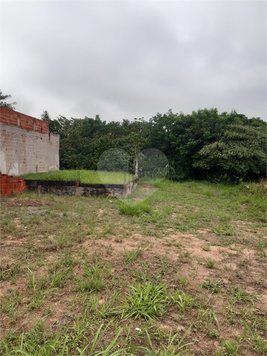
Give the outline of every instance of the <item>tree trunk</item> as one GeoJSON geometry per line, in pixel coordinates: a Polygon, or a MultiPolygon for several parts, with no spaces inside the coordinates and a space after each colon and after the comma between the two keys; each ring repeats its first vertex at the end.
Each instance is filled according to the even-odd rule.
{"type": "Polygon", "coordinates": [[[135,174],[136,178],[139,178],[138,173],[138,158],[137,145],[135,145],[135,174]]]}

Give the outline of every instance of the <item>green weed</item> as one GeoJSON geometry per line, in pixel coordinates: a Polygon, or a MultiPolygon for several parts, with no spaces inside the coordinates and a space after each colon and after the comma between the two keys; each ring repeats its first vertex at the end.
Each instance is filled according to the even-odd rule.
{"type": "Polygon", "coordinates": [[[212,281],[209,278],[208,280],[204,280],[204,281],[201,285],[202,288],[206,288],[207,289],[212,293],[218,293],[222,287],[222,283],[220,279],[217,283],[216,281],[216,283],[212,281]]]}
{"type": "Polygon", "coordinates": [[[210,251],[211,249],[212,248],[208,245],[206,246],[202,246],[202,250],[205,251],[210,251]]]}
{"type": "Polygon", "coordinates": [[[238,354],[238,349],[240,348],[241,344],[233,340],[229,340],[224,342],[225,351],[225,355],[234,356],[238,354]]]}
{"type": "Polygon", "coordinates": [[[262,338],[263,337],[257,336],[253,339],[253,345],[252,347],[254,351],[256,351],[257,354],[262,355],[266,355],[267,353],[267,341],[262,338]]]}
{"type": "Polygon", "coordinates": [[[21,272],[21,265],[19,264],[13,264],[8,268],[4,270],[0,270],[0,278],[2,281],[6,281],[11,279],[13,280],[17,278],[21,272]]]}
{"type": "Polygon", "coordinates": [[[183,287],[187,287],[185,286],[189,285],[189,281],[187,275],[182,273],[181,270],[180,268],[180,270],[177,274],[177,278],[182,288],[183,287]]]}
{"type": "Polygon", "coordinates": [[[171,330],[169,333],[168,338],[165,344],[161,344],[162,350],[156,350],[152,343],[151,337],[147,329],[145,329],[145,330],[150,347],[150,351],[147,347],[143,349],[146,351],[145,356],[174,356],[183,355],[179,352],[182,350],[193,343],[182,344],[185,338],[190,331],[192,325],[191,325],[184,334],[182,338],[178,341],[179,337],[179,334],[177,333],[173,335],[171,330]]]}
{"type": "Polygon", "coordinates": [[[128,201],[126,202],[120,202],[119,205],[119,210],[120,214],[124,215],[135,216],[140,216],[144,214],[145,213],[149,213],[151,212],[151,208],[150,204],[146,201],[142,201],[137,203],[136,202],[132,202],[128,201]]]}
{"type": "Polygon", "coordinates": [[[206,267],[209,268],[214,268],[214,267],[216,263],[217,262],[211,259],[209,257],[206,261],[206,267]]]}
{"type": "Polygon", "coordinates": [[[177,304],[183,313],[184,315],[187,309],[188,310],[189,310],[193,308],[194,302],[193,298],[186,292],[186,293],[182,291],[178,290],[179,291],[175,291],[173,295],[170,297],[172,302],[175,304],[177,304]]]}
{"type": "Polygon", "coordinates": [[[231,291],[231,292],[233,303],[238,302],[251,303],[255,300],[261,298],[257,295],[248,293],[237,287],[233,287],[231,291]]]}
{"type": "Polygon", "coordinates": [[[16,229],[16,227],[15,222],[9,219],[5,219],[1,224],[1,228],[2,228],[4,232],[9,233],[10,233],[16,229]]]}
{"type": "Polygon", "coordinates": [[[90,263],[90,266],[87,261],[84,264],[84,272],[85,278],[81,279],[79,279],[79,283],[78,290],[82,291],[86,291],[95,292],[102,290],[105,286],[104,274],[103,269],[103,263],[90,263]]]}
{"type": "Polygon", "coordinates": [[[143,255],[144,251],[144,249],[138,248],[130,250],[124,250],[123,257],[126,263],[131,263],[137,259],[139,257],[143,255]]]}
{"type": "Polygon", "coordinates": [[[167,302],[167,298],[166,285],[163,284],[155,285],[150,282],[143,284],[138,283],[136,286],[130,284],[130,290],[127,295],[125,303],[120,306],[118,310],[113,313],[120,314],[122,319],[128,319],[132,317],[142,317],[146,319],[153,319],[163,315],[167,312],[165,308],[167,302]]]}

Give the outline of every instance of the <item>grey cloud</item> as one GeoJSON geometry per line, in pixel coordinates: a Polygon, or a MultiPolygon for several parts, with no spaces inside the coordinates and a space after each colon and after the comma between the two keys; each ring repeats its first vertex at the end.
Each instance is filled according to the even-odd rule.
{"type": "Polygon", "coordinates": [[[47,109],[54,118],[59,114],[76,117],[100,115],[105,120],[121,120],[125,118],[144,117],[148,119],[158,112],[164,113],[171,107],[175,113],[181,111],[188,113],[199,108],[218,106],[219,111],[230,111],[234,109],[249,116],[259,116],[266,121],[266,3],[262,1],[200,1],[159,2],[109,1],[94,2],[90,1],[54,1],[43,2],[24,1],[20,2],[2,2],[1,63],[1,89],[5,92],[11,93],[14,100],[18,101],[17,110],[37,116],[47,109]]]}

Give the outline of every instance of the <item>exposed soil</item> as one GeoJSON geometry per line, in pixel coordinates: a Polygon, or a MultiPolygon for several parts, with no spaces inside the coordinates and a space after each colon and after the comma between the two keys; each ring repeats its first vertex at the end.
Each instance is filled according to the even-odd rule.
{"type": "MultiPolygon", "coordinates": [[[[163,238],[158,238],[154,236],[145,236],[140,233],[133,233],[118,240],[118,236],[123,234],[124,226],[116,225],[116,232],[103,235],[104,228],[101,223],[111,211],[99,208],[94,212],[96,226],[97,238],[89,234],[91,227],[84,225],[80,225],[76,232],[83,231],[86,236],[81,243],[77,242],[70,248],[72,256],[76,256],[82,252],[89,256],[96,254],[100,255],[102,261],[112,264],[111,275],[110,279],[138,282],[138,278],[129,274],[125,276],[125,265],[124,256],[127,251],[139,249],[143,250],[143,254],[138,258],[138,263],[148,263],[158,269],[166,257],[167,268],[162,273],[162,280],[166,279],[169,289],[178,290],[182,287],[177,275],[181,274],[187,277],[189,284],[188,290],[197,300],[211,301],[218,318],[219,332],[226,339],[232,340],[240,337],[240,325],[225,325],[225,314],[229,313],[225,305],[225,295],[212,293],[208,290],[199,288],[204,281],[211,280],[215,282],[220,281],[223,290],[235,285],[241,288],[246,292],[261,296],[255,301],[255,313],[267,313],[266,276],[266,268],[263,268],[263,260],[258,257],[256,251],[252,247],[243,245],[240,240],[236,242],[235,238],[231,236],[226,236],[230,243],[225,246],[221,243],[220,237],[207,228],[201,228],[192,233],[181,233],[173,227],[163,230],[163,238]],[[209,268],[207,264],[211,260],[215,265],[209,268]]],[[[35,269],[35,276],[40,277],[47,276],[50,267],[59,261],[62,256],[64,246],[56,245],[57,234],[51,234],[44,230],[45,235],[36,235],[32,247],[26,237],[11,233],[5,235],[1,242],[2,257],[0,263],[0,271],[7,271],[16,265],[16,256],[28,253],[39,253],[41,262],[35,269]]],[[[45,323],[51,332],[56,331],[59,325],[68,324],[72,325],[72,321],[68,316],[70,309],[71,302],[81,295],[74,291],[68,282],[63,289],[58,288],[54,294],[49,292],[49,303],[52,310],[51,316],[46,319],[45,323]]],[[[177,332],[183,335],[187,328],[187,320],[196,320],[189,313],[186,319],[181,318],[181,312],[177,308],[163,318],[152,323],[154,327],[166,333],[177,332]]],[[[31,314],[28,310],[15,325],[6,315],[2,315],[2,325],[1,336],[5,336],[10,328],[26,331],[33,325],[34,321],[44,317],[45,311],[37,311],[31,314]]],[[[32,292],[29,287],[29,276],[16,279],[15,283],[9,280],[2,281],[0,293],[1,298],[12,291],[19,293],[22,297],[22,306],[32,297],[32,292]]],[[[200,338],[197,332],[192,329],[187,335],[187,342],[193,342],[191,348],[196,356],[201,354],[203,350],[213,355],[219,344],[219,339],[205,336],[200,338]]],[[[10,198],[1,202],[3,208],[12,208],[25,207],[29,209],[49,205],[47,201],[43,200],[10,198]]],[[[267,239],[263,236],[264,227],[254,228],[250,222],[240,221],[232,221],[241,234],[256,241],[260,238],[267,239]]],[[[105,304],[111,294],[111,290],[107,289],[93,294],[100,306],[105,304]]],[[[151,193],[150,187],[140,187],[138,195],[132,200],[139,200],[151,193]]],[[[83,266],[77,264],[74,268],[74,275],[82,277],[84,272],[83,266]]],[[[141,322],[133,319],[131,333],[137,328],[142,328],[141,322]]],[[[17,217],[15,223],[17,229],[25,229],[17,217]]],[[[237,303],[236,309],[239,314],[242,306],[237,303]]],[[[173,212],[172,217],[176,219],[180,215],[173,212]]],[[[73,313],[79,312],[79,307],[75,306],[73,313]]],[[[139,264],[133,265],[132,269],[137,268],[139,264]]],[[[29,261],[24,268],[31,266],[29,261]]],[[[120,325],[128,325],[126,321],[120,325]]]]}

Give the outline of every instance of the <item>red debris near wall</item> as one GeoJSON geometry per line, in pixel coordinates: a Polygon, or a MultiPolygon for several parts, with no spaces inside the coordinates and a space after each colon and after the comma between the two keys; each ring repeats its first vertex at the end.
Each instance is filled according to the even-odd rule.
{"type": "Polygon", "coordinates": [[[13,194],[20,193],[22,193],[28,190],[28,187],[25,182],[23,178],[18,177],[14,177],[6,174],[1,174],[0,178],[1,192],[1,197],[5,196],[9,196],[13,194]]]}

